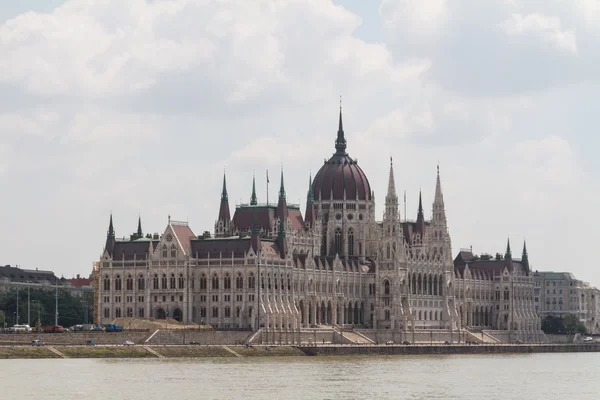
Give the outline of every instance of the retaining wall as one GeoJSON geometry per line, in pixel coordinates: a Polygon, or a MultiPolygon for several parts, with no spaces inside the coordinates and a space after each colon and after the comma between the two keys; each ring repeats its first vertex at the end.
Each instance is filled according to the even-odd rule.
{"type": "Polygon", "coordinates": [[[553,344],[509,345],[423,345],[408,345],[404,346],[398,345],[383,346],[367,345],[339,345],[299,346],[298,348],[307,355],[352,355],[379,354],[383,355],[406,354],[481,354],[504,353],[542,353],[553,352],[557,353],[564,352],[600,352],[600,343],[592,344],[553,344]]]}
{"type": "Polygon", "coordinates": [[[137,344],[142,343],[152,332],[68,332],[63,333],[30,333],[0,334],[0,344],[6,345],[15,344],[30,344],[32,340],[39,339],[50,345],[61,345],[65,344],[78,345],[85,345],[89,339],[97,344],[122,344],[126,341],[131,341],[137,344]]]}
{"type": "Polygon", "coordinates": [[[246,341],[254,332],[250,331],[220,331],[208,330],[159,330],[150,340],[147,344],[154,345],[185,344],[192,342],[196,342],[205,345],[232,345],[245,343],[246,341]]]}

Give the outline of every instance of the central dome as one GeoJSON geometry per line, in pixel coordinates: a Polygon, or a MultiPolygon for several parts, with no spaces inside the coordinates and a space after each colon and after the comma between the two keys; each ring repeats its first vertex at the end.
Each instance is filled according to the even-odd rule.
{"type": "Polygon", "coordinates": [[[346,141],[344,135],[342,120],[342,114],[340,108],[339,127],[336,142],[336,153],[320,168],[313,181],[312,187],[315,199],[330,200],[328,199],[339,200],[372,200],[370,184],[366,176],[355,160],[352,159],[346,152],[346,141]]]}

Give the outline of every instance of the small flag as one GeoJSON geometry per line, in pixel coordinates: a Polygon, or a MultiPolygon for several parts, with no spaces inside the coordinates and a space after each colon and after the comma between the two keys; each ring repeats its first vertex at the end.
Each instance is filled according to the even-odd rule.
{"type": "Polygon", "coordinates": [[[267,183],[271,183],[269,181],[268,171],[267,169],[266,174],[267,183]]]}

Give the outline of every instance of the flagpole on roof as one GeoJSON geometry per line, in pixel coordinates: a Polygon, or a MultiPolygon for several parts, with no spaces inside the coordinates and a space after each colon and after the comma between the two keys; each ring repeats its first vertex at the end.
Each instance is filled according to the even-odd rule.
{"type": "Polygon", "coordinates": [[[268,187],[269,183],[268,168],[266,171],[266,181],[267,185],[266,186],[267,190],[266,197],[267,207],[269,203],[268,200],[268,196],[269,192],[268,187]]]}

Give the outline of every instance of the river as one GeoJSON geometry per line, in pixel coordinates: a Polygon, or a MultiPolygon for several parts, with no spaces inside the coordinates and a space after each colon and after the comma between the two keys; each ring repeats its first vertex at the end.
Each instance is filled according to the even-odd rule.
{"type": "Polygon", "coordinates": [[[548,399],[600,399],[600,353],[566,353],[555,354],[415,356],[334,357],[227,358],[161,360],[157,359],[120,359],[0,360],[0,392],[5,399],[97,399],[101,400],[206,399],[447,399],[548,399]]]}

